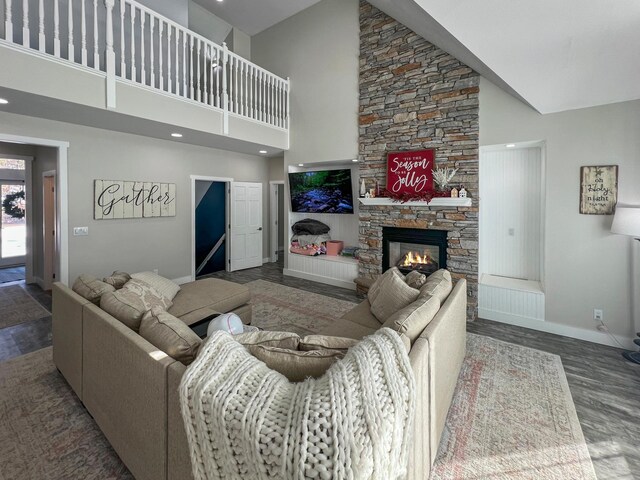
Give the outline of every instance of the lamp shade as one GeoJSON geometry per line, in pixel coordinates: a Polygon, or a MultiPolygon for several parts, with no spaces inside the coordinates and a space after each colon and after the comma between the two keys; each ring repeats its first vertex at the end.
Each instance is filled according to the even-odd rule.
{"type": "Polygon", "coordinates": [[[635,237],[640,237],[640,207],[617,207],[611,229],[612,233],[632,236],[635,237]]]}

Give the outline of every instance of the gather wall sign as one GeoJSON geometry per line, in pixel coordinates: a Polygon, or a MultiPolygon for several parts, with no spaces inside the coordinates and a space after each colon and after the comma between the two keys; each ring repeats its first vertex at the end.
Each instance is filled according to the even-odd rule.
{"type": "Polygon", "coordinates": [[[176,184],[170,183],[100,180],[94,180],[94,219],[98,220],[113,219],[123,219],[161,217],[172,217],[176,215],[176,184]]]}

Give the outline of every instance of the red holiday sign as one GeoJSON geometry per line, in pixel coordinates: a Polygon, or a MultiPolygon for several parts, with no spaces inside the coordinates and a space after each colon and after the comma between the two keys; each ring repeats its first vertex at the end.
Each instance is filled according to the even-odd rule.
{"type": "Polygon", "coordinates": [[[427,192],[433,191],[433,175],[432,170],[434,166],[435,156],[435,149],[418,151],[389,153],[387,160],[387,190],[393,194],[423,194],[427,192]]]}

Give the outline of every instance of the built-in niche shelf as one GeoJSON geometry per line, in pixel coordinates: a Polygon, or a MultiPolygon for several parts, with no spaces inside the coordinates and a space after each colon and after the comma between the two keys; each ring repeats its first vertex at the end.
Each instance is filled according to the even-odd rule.
{"type": "Polygon", "coordinates": [[[378,197],[376,198],[359,198],[360,203],[364,205],[383,206],[391,206],[428,207],[449,207],[453,208],[464,207],[472,207],[472,202],[471,198],[456,198],[440,197],[434,198],[430,201],[409,201],[404,203],[385,197],[378,197]]]}

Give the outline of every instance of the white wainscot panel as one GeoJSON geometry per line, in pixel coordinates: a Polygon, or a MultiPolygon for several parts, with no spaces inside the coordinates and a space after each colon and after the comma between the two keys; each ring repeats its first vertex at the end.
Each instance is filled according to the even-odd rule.
{"type": "Polygon", "coordinates": [[[288,254],[288,269],[284,270],[285,275],[316,281],[332,285],[350,289],[355,289],[354,281],[358,274],[358,263],[355,259],[343,257],[321,256],[314,257],[294,254],[288,254]]]}
{"type": "Polygon", "coordinates": [[[545,296],[540,286],[539,282],[535,282],[501,278],[489,275],[483,275],[479,287],[479,317],[511,324],[522,324],[524,320],[545,321],[545,296]]]}

